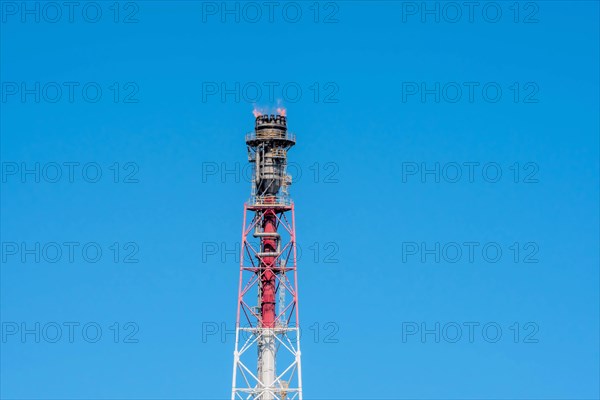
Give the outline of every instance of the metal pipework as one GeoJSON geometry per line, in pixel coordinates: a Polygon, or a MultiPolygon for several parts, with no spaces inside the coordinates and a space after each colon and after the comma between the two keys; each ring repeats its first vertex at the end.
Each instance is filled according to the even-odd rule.
{"type": "Polygon", "coordinates": [[[250,161],[255,163],[254,182],[254,190],[257,197],[272,196],[277,196],[283,186],[289,183],[286,175],[287,155],[287,150],[295,144],[295,140],[287,131],[287,120],[284,115],[260,115],[256,117],[255,124],[255,132],[247,136],[246,141],[249,153],[249,157],[250,161]]]}
{"type": "Polygon", "coordinates": [[[279,238],[280,236],[280,234],[276,232],[254,232],[253,236],[256,237],[274,237],[279,238]]]}

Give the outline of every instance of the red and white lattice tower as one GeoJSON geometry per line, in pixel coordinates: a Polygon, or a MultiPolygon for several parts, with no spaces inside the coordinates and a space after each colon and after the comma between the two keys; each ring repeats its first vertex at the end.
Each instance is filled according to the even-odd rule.
{"type": "Polygon", "coordinates": [[[302,399],[296,248],[294,205],[287,194],[292,179],[286,172],[287,152],[295,143],[295,136],[287,131],[287,118],[283,115],[257,115],[255,122],[255,131],[246,136],[249,160],[254,166],[251,197],[244,207],[240,262],[240,273],[231,399],[257,399],[261,400],[282,399],[302,399]]]}

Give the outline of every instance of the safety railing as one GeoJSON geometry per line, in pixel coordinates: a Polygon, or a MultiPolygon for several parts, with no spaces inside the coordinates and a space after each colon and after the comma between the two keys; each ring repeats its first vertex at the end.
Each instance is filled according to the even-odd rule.
{"type": "Polygon", "coordinates": [[[252,196],[248,201],[248,205],[255,206],[290,206],[294,203],[289,197],[283,196],[252,196]]]}
{"type": "Polygon", "coordinates": [[[245,137],[246,142],[251,141],[263,139],[281,139],[293,142],[295,143],[296,139],[296,134],[289,132],[282,133],[284,132],[277,132],[265,130],[259,132],[258,135],[254,131],[246,134],[245,137]]]}

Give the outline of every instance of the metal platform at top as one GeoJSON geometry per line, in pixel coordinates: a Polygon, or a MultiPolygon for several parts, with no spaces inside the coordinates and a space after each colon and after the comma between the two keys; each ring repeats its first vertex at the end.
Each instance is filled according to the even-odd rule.
{"type": "Polygon", "coordinates": [[[265,130],[256,132],[254,131],[246,134],[245,139],[246,143],[251,146],[255,146],[262,142],[267,141],[276,141],[285,142],[285,146],[291,146],[295,144],[296,140],[296,136],[294,133],[276,130],[265,130]]]}
{"type": "Polygon", "coordinates": [[[293,206],[293,201],[287,197],[280,196],[272,197],[264,197],[256,196],[251,198],[246,202],[246,206],[248,210],[253,210],[276,209],[284,211],[291,210],[293,206]]]}

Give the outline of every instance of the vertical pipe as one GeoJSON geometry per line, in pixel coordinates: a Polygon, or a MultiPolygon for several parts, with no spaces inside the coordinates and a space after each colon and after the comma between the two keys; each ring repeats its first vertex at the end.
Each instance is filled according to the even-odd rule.
{"type": "MultiPolygon", "coordinates": [[[[275,328],[275,305],[276,277],[273,269],[276,257],[270,256],[266,256],[261,259],[261,286],[262,290],[261,307],[262,327],[267,328],[275,328]]],[[[272,208],[265,211],[263,218],[263,233],[277,233],[275,212],[272,208]]],[[[277,238],[274,236],[265,236],[261,238],[263,252],[272,253],[277,251],[277,238]]]]}
{"type": "MultiPolygon", "coordinates": [[[[276,278],[274,270],[276,257],[270,256],[261,257],[260,269],[261,275],[260,281],[261,305],[261,338],[259,346],[259,377],[265,387],[274,389],[276,348],[275,343],[275,332],[274,332],[276,316],[275,308],[276,300],[276,278]]],[[[277,232],[275,209],[266,209],[263,215],[262,228],[263,232],[269,234],[277,232]]],[[[272,253],[276,251],[279,239],[274,235],[261,236],[261,251],[265,253],[272,253]]],[[[274,397],[270,394],[264,394],[261,400],[269,400],[274,397]]]]}

